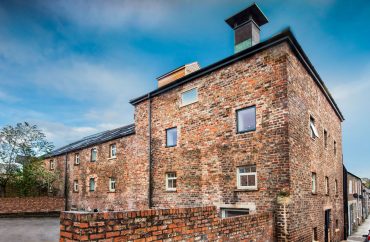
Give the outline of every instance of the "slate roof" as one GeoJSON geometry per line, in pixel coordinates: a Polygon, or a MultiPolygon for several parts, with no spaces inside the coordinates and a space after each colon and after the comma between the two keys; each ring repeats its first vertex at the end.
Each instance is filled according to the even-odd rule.
{"type": "Polygon", "coordinates": [[[82,139],[53,151],[45,157],[51,157],[64,154],[67,153],[85,148],[91,146],[102,143],[119,138],[130,135],[135,133],[135,127],[134,123],[129,125],[125,126],[111,130],[105,131],[92,135],[86,137],[82,139]]]}

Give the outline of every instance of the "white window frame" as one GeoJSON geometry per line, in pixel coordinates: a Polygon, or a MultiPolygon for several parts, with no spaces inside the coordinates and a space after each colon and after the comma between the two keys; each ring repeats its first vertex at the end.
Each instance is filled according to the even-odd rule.
{"type": "Polygon", "coordinates": [[[94,192],[96,189],[96,182],[94,177],[90,177],[89,180],[89,190],[90,192],[94,192]],[[95,189],[91,189],[91,180],[93,180],[94,188],[95,189]]]}
{"type": "Polygon", "coordinates": [[[312,193],[315,194],[317,193],[317,174],[314,172],[312,172],[311,177],[312,189],[312,193]]]}
{"type": "Polygon", "coordinates": [[[166,175],[166,191],[176,191],[177,189],[177,176],[176,172],[167,172],[166,175]],[[169,187],[169,182],[171,179],[172,181],[175,180],[176,182],[176,187],[169,187]],[[170,174],[174,174],[174,177],[169,177],[170,174]]]}
{"type": "Polygon", "coordinates": [[[109,180],[109,191],[111,192],[115,192],[116,190],[116,179],[112,177],[110,177],[109,180]]]}
{"type": "Polygon", "coordinates": [[[349,180],[349,194],[353,194],[353,187],[352,180],[349,180]]]}
{"type": "Polygon", "coordinates": [[[97,152],[97,148],[95,147],[96,148],[91,148],[90,153],[90,162],[96,162],[97,160],[97,154],[98,156],[97,152]],[[93,150],[95,150],[96,156],[95,155],[95,160],[91,159],[93,158],[92,153],[93,155],[93,150]]]}
{"type": "Polygon", "coordinates": [[[73,190],[74,192],[78,192],[79,191],[79,187],[78,180],[74,180],[73,185],[73,190]]]}
{"type": "Polygon", "coordinates": [[[79,165],[80,163],[80,154],[79,153],[75,153],[75,165],[79,165]]]}
{"type": "Polygon", "coordinates": [[[254,172],[240,173],[240,169],[243,168],[248,167],[252,167],[254,166],[256,169],[256,166],[254,165],[246,165],[247,166],[243,166],[237,167],[237,189],[248,190],[256,190],[258,186],[257,181],[258,183],[257,174],[257,170],[254,172]],[[251,176],[254,175],[255,177],[255,185],[253,186],[242,186],[241,183],[241,176],[251,176]]]}
{"type": "MultiPolygon", "coordinates": [[[[224,218],[228,218],[227,213],[229,211],[234,211],[243,212],[247,213],[244,215],[248,215],[250,214],[250,210],[249,209],[237,208],[221,208],[221,217],[224,218]]],[[[243,215],[238,215],[241,216],[245,216],[243,215]]]]}
{"type": "Polygon", "coordinates": [[[111,144],[110,147],[110,158],[116,158],[117,154],[117,147],[115,143],[113,144],[111,144]],[[113,156],[113,149],[115,153],[113,156]]]}
{"type": "Polygon", "coordinates": [[[51,159],[53,160],[50,160],[50,170],[54,170],[55,168],[55,159],[51,159]]]}
{"type": "Polygon", "coordinates": [[[310,132],[311,130],[310,134],[311,138],[315,139],[318,138],[319,138],[318,130],[317,129],[315,125],[315,119],[311,114],[310,119],[310,132]]]}
{"type": "Polygon", "coordinates": [[[189,89],[182,92],[181,93],[180,95],[181,99],[181,105],[180,105],[181,107],[185,106],[198,102],[199,99],[198,94],[198,88],[196,87],[189,89]],[[193,91],[194,89],[196,92],[196,98],[195,100],[188,103],[184,103],[183,98],[183,94],[193,91]]]}

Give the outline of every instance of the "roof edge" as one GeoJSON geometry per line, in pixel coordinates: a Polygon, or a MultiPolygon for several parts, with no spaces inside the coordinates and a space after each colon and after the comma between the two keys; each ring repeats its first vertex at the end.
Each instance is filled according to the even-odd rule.
{"type": "Polygon", "coordinates": [[[283,30],[283,31],[276,35],[247,49],[225,58],[219,61],[209,65],[205,67],[168,84],[148,93],[137,98],[132,99],[128,102],[133,105],[136,105],[150,98],[161,94],[177,87],[190,81],[208,74],[223,67],[231,64],[240,60],[251,56],[259,52],[281,43],[285,41],[289,43],[292,48],[293,52],[298,58],[308,72],[321,89],[334,110],[341,121],[345,121],[344,117],[334,99],[330,93],[316,70],[305,53],[290,29],[291,28],[287,28],[283,30]]]}

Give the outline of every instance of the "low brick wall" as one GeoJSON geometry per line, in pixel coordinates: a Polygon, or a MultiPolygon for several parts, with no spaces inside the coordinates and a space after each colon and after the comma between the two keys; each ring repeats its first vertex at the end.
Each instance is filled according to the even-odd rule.
{"type": "Polygon", "coordinates": [[[271,213],[256,214],[222,219],[218,216],[217,209],[213,206],[207,207],[185,208],[116,212],[85,213],[79,212],[61,212],[60,242],[67,241],[102,241],[106,242],[111,241],[152,241],[161,240],[176,241],[180,240],[191,241],[241,241],[239,240],[271,242],[274,241],[273,217],[271,213]]]}
{"type": "Polygon", "coordinates": [[[0,215],[7,214],[15,214],[36,213],[40,213],[59,212],[64,210],[64,198],[56,197],[50,197],[44,196],[42,197],[12,197],[0,198],[0,215]]]}

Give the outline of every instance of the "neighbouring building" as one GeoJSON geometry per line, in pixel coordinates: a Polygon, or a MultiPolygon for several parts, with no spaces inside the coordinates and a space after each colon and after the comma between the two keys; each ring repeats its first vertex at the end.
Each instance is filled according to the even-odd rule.
{"type": "Polygon", "coordinates": [[[345,234],[348,236],[352,235],[356,230],[359,225],[363,222],[364,218],[364,210],[365,196],[363,188],[362,179],[357,176],[351,173],[344,169],[344,173],[345,173],[344,177],[347,189],[346,194],[347,198],[344,199],[346,200],[345,207],[345,217],[347,221],[345,222],[346,228],[347,233],[345,234]]]}
{"type": "Polygon", "coordinates": [[[196,63],[182,66],[158,78],[158,89],[130,101],[135,109],[135,124],[90,136],[54,151],[45,161],[49,168],[58,172],[60,179],[53,186],[58,193],[66,196],[67,209],[84,210],[119,210],[216,205],[222,218],[252,213],[274,212],[275,216],[276,236],[277,241],[341,241],[344,235],[342,139],[341,124],[344,118],[324,83],[290,30],[286,30],[262,42],[259,37],[260,27],[268,22],[258,6],[254,4],[246,9],[227,19],[226,23],[235,31],[235,54],[203,68],[196,63]]]}

